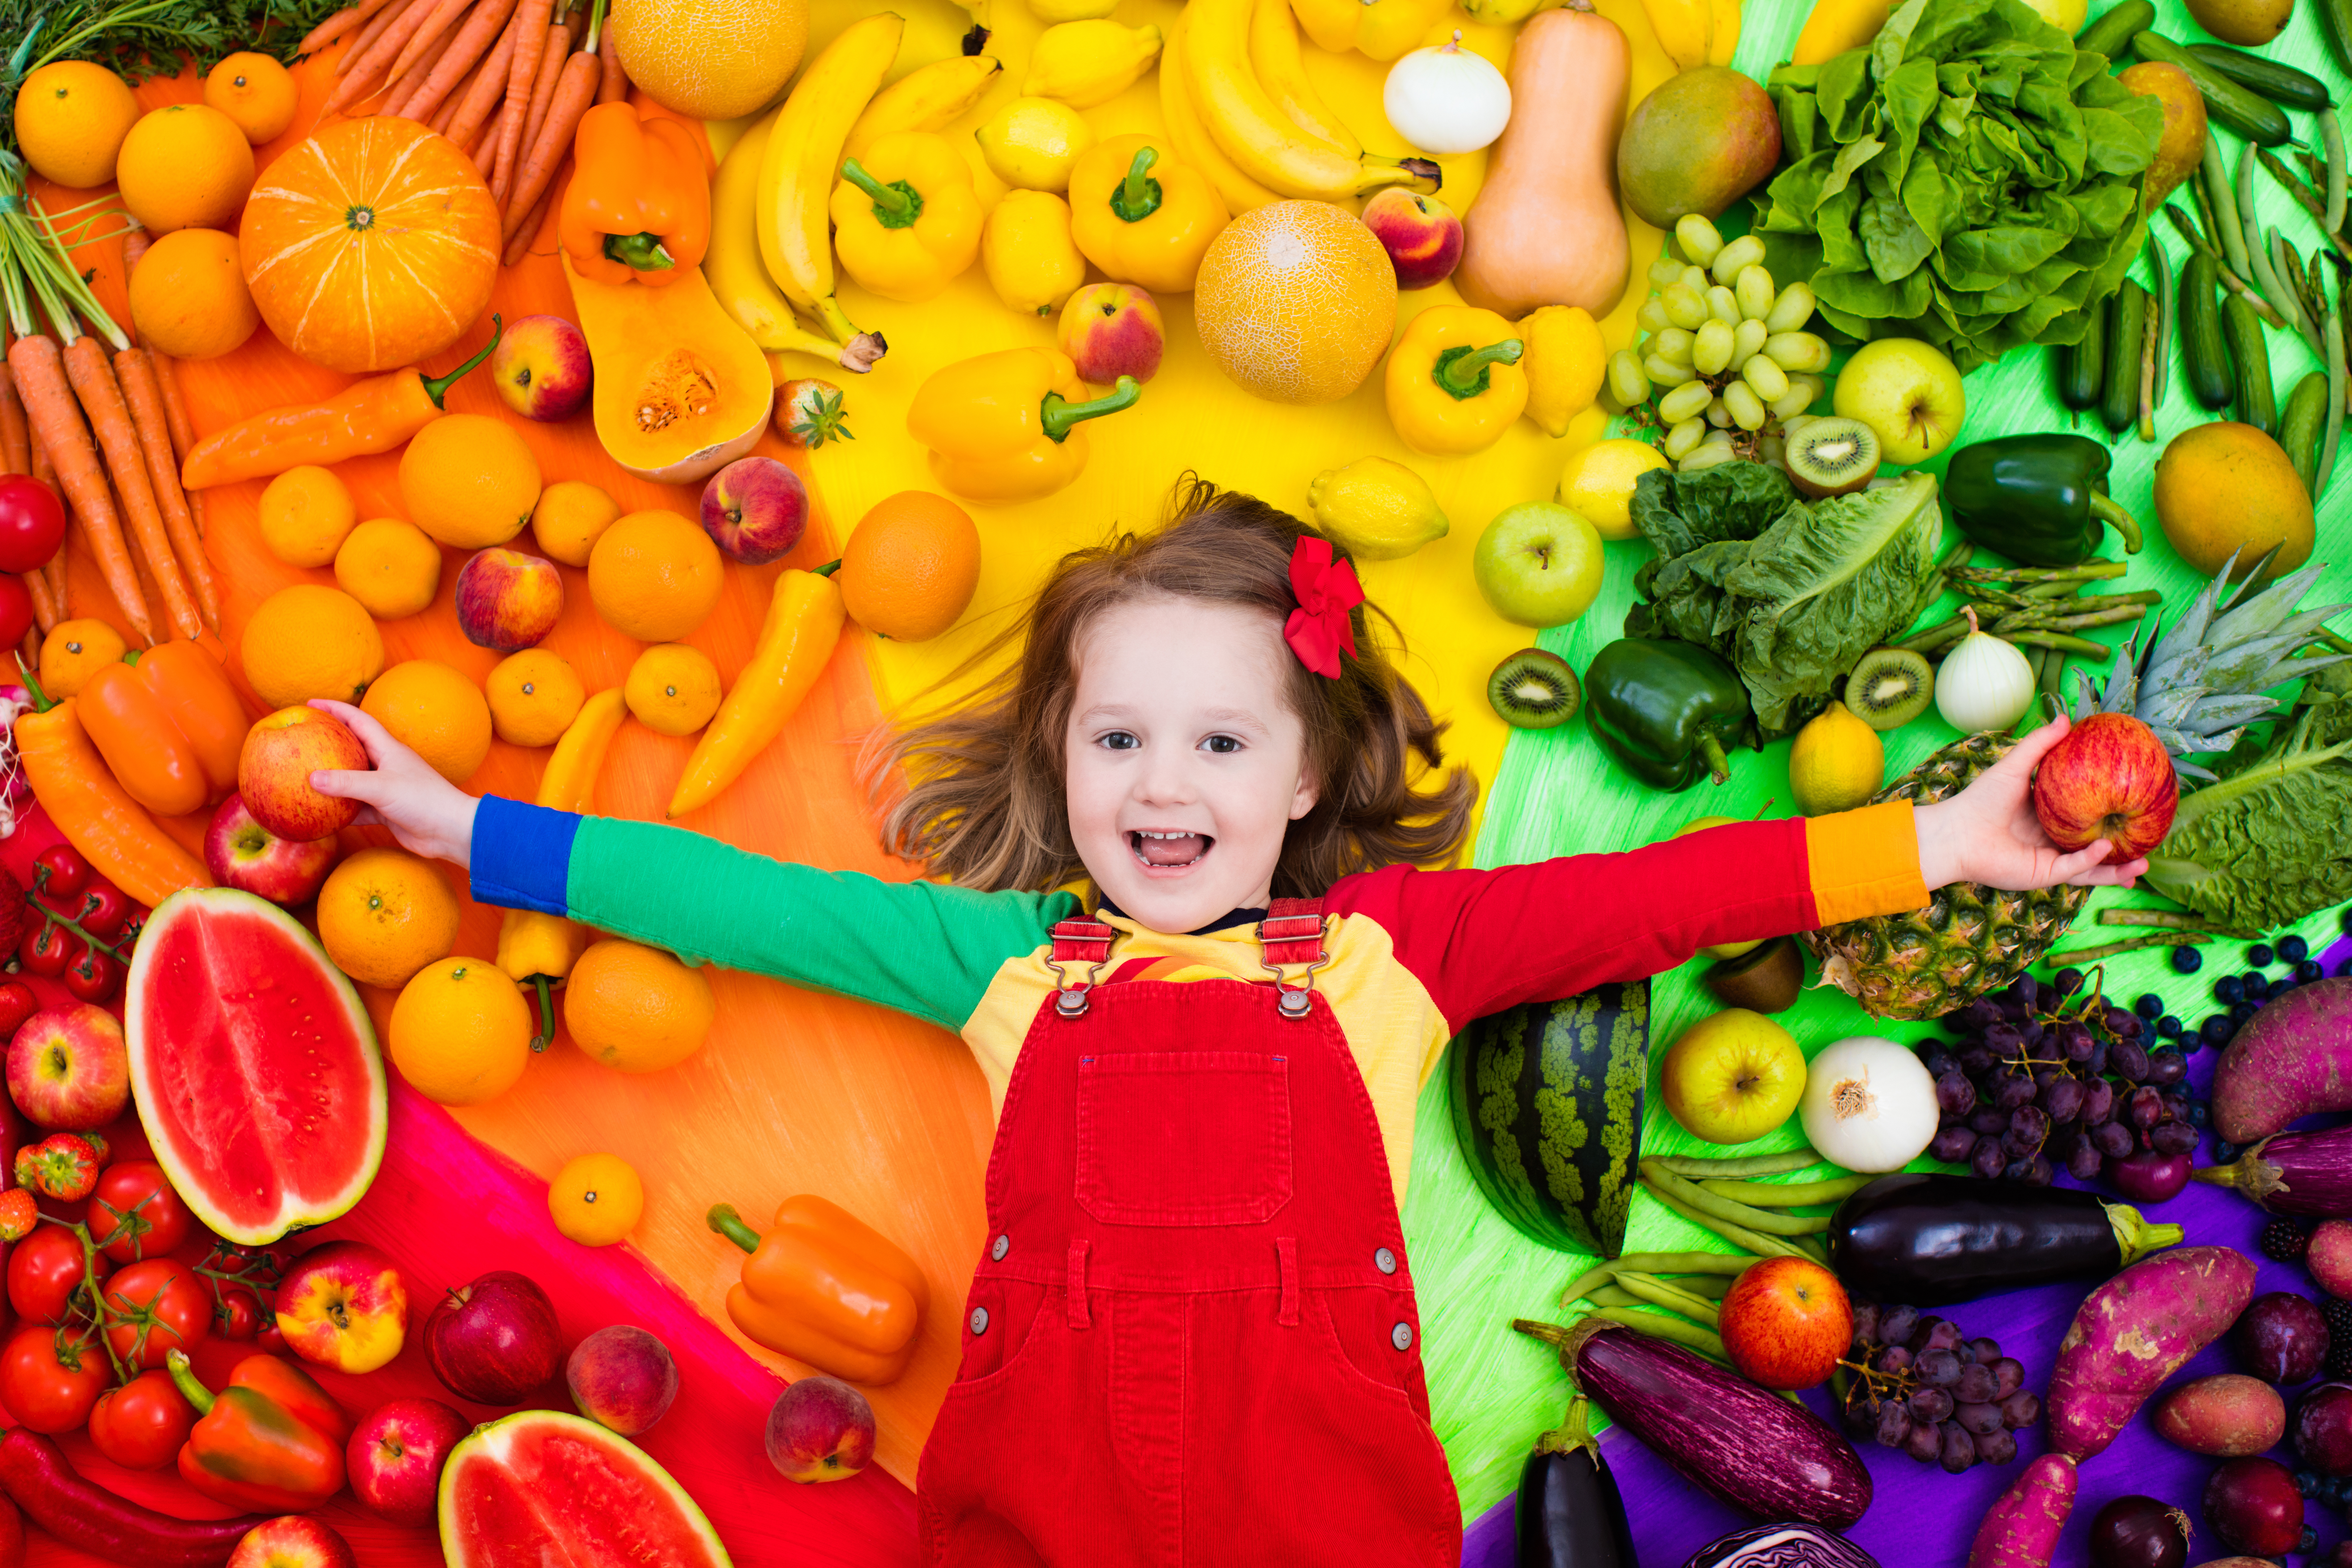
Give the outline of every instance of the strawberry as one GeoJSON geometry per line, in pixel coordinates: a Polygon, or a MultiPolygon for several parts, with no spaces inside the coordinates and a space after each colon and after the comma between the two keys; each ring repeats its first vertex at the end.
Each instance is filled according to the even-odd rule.
{"type": "Polygon", "coordinates": [[[102,1169],[111,1163],[110,1143],[96,1131],[86,1131],[75,1134],[89,1145],[98,1167],[102,1169]]]}
{"type": "Polygon", "coordinates": [[[31,1188],[36,1186],[37,1171],[35,1157],[37,1144],[29,1142],[20,1145],[16,1151],[11,1174],[15,1186],[20,1188],[31,1188]]]}
{"type": "Polygon", "coordinates": [[[96,1184],[100,1164],[89,1143],[80,1134],[67,1133],[55,1134],[37,1145],[33,1154],[35,1186],[41,1194],[61,1201],[76,1201],[89,1197],[96,1184]]]}
{"type": "Polygon", "coordinates": [[[0,1242],[13,1243],[30,1234],[37,1221],[37,1213],[33,1194],[24,1187],[13,1187],[0,1193],[0,1242]]]}

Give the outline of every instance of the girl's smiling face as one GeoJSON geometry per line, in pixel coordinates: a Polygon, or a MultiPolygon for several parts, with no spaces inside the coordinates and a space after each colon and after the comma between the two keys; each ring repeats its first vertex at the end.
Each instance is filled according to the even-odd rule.
{"type": "Polygon", "coordinates": [[[1290,653],[1277,621],[1265,612],[1198,599],[1161,597],[1122,603],[1097,617],[1078,643],[1076,678],[1066,737],[1066,799],[1074,845],[1102,895],[1147,928],[1173,934],[1199,929],[1236,908],[1266,905],[1288,823],[1314,808],[1318,790],[1306,768],[1303,724],[1283,695],[1290,653]]]}

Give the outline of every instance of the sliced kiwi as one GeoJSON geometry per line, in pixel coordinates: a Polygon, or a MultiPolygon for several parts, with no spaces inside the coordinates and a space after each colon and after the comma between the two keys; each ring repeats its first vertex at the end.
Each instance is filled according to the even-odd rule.
{"type": "Polygon", "coordinates": [[[1934,674],[1926,656],[1907,649],[1879,647],[1867,652],[1847,677],[1843,696],[1846,707],[1873,729],[1883,732],[1895,730],[1924,714],[1934,697],[1934,674]]]}
{"type": "Polygon", "coordinates": [[[1833,416],[1810,420],[1799,433],[1785,438],[1784,460],[1791,481],[1801,493],[1818,499],[1862,490],[1878,472],[1883,449],[1873,428],[1858,419],[1833,416]]]}
{"type": "Polygon", "coordinates": [[[1583,694],[1576,674],[1564,660],[1540,648],[1527,648],[1511,654],[1496,666],[1486,685],[1487,696],[1496,712],[1510,726],[1527,730],[1556,727],[1572,718],[1580,707],[1583,694]]]}
{"type": "Polygon", "coordinates": [[[1777,1014],[1796,1004],[1804,978],[1804,963],[1795,940],[1780,936],[1738,956],[1715,964],[1703,975],[1704,984],[1723,1006],[1777,1014]]]}

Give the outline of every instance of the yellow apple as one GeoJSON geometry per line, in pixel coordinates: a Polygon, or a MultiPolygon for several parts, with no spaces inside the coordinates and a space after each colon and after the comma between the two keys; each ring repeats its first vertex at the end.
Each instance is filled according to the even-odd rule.
{"type": "MultiPolygon", "coordinates": [[[[1727,959],[1741,956],[1759,946],[1763,938],[1714,945],[1698,948],[1698,956],[1716,960],[1727,959]]],[[[1677,838],[1710,828],[1733,824],[1740,820],[1726,816],[1708,816],[1692,821],[1677,830],[1671,837],[1677,838]]]]}
{"type": "Polygon", "coordinates": [[[1662,1090],[1670,1112],[1685,1129],[1704,1141],[1724,1145],[1745,1144],[1778,1127],[1798,1107],[1808,1074],[1802,1051],[1789,1032],[1765,1015],[1744,1009],[1730,1009],[1704,1019],[1685,1030],[1669,1050],[1662,1065],[1662,1090]]]}

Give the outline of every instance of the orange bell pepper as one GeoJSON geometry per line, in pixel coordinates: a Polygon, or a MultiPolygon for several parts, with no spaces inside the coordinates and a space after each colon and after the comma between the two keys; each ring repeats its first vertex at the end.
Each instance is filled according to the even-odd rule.
{"type": "Polygon", "coordinates": [[[800,1195],[785,1199],[765,1238],[749,1229],[730,1204],[714,1206],[707,1217],[710,1228],[751,1254],[726,1301],[729,1314],[741,1333],[763,1346],[847,1381],[875,1385],[893,1381],[904,1372],[914,1352],[919,1321],[928,1305],[929,1281],[906,1251],[849,1213],[820,1197],[800,1195]]]}
{"type": "Polygon", "coordinates": [[[166,816],[183,815],[221,800],[236,788],[239,756],[251,719],[220,664],[196,643],[181,641],[163,643],[101,668],[86,682],[78,699],[82,724],[125,792],[151,811],[166,816]]]}
{"type": "Polygon", "coordinates": [[[344,1448],[352,1424],[341,1407],[310,1375],[289,1361],[265,1354],[248,1356],[233,1370],[228,1386],[215,1394],[197,1380],[185,1353],[173,1349],[166,1361],[175,1385],[200,1415],[177,1457],[180,1476],[201,1493],[226,1505],[276,1513],[300,1512],[320,1506],[341,1490],[346,1478],[344,1448]]]}
{"type": "Polygon", "coordinates": [[[615,286],[637,281],[658,287],[701,264],[709,247],[712,203],[702,150],[684,123],[659,115],[642,119],[635,105],[618,99],[592,108],[579,123],[574,141],[574,172],[557,220],[560,245],[578,276],[615,286]]]}
{"type": "Polygon", "coordinates": [[[102,875],[139,903],[152,907],[180,888],[212,885],[204,863],[158,827],[146,810],[126,793],[91,742],[79,716],[77,697],[48,705],[32,674],[24,675],[37,707],[18,716],[12,729],[24,773],[37,798],[70,844],[102,875]]]}

